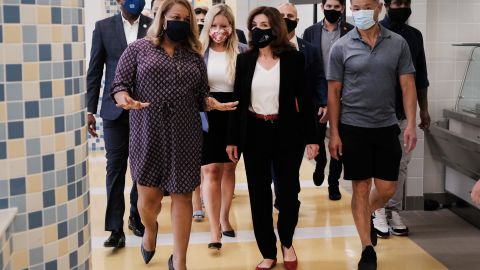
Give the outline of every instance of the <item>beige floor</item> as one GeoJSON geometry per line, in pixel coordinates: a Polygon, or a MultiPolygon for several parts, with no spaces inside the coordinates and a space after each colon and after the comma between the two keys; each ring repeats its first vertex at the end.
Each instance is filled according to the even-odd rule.
{"type": "MultiPolygon", "coordinates": [[[[300,217],[294,242],[299,259],[299,270],[334,269],[356,269],[356,264],[359,258],[361,246],[354,230],[354,225],[350,210],[350,196],[344,192],[342,201],[336,202],[328,201],[326,187],[315,188],[310,185],[303,188],[300,195],[301,204],[300,217]]],[[[222,249],[221,254],[213,253],[207,249],[208,237],[208,220],[202,223],[194,223],[192,229],[192,240],[196,244],[191,244],[188,253],[188,269],[199,270],[210,269],[227,270],[254,269],[261,257],[256,245],[251,237],[252,231],[250,212],[248,201],[248,191],[241,189],[236,192],[231,213],[231,223],[241,235],[235,239],[229,239],[222,249]]],[[[101,154],[93,153],[90,161],[91,211],[93,246],[93,269],[167,269],[166,262],[171,252],[170,241],[159,242],[156,255],[148,266],[144,265],[139,249],[140,238],[134,236],[125,228],[127,236],[127,247],[120,250],[105,249],[100,244],[108,236],[108,232],[103,231],[106,199],[104,194],[105,162],[101,154]]],[[[380,240],[376,249],[378,257],[378,269],[394,270],[401,269],[447,269],[406,237],[393,237],[389,240],[380,240]]],[[[158,219],[160,225],[159,234],[167,239],[171,236],[171,226],[169,216],[170,201],[166,198],[163,210],[158,219]]],[[[302,162],[301,177],[304,185],[310,183],[313,167],[310,162],[302,162]]],[[[239,164],[237,171],[237,181],[240,185],[246,181],[243,164],[239,164]]],[[[284,269],[281,263],[274,269],[284,269]]],[[[128,205],[128,193],[124,194],[128,205]]],[[[128,217],[128,206],[125,217],[128,217]]],[[[277,256],[281,260],[281,253],[277,256]]]]}

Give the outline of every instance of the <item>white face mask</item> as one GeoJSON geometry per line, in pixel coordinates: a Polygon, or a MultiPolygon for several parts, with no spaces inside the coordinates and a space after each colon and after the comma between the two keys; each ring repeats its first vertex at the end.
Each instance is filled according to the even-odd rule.
{"type": "Polygon", "coordinates": [[[371,27],[375,25],[374,14],[375,10],[360,10],[358,11],[354,11],[352,12],[355,24],[360,30],[367,30],[371,28],[371,27]]]}

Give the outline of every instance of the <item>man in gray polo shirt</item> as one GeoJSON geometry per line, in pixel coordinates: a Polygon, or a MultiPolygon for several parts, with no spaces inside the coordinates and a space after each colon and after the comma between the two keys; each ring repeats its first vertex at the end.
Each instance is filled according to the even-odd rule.
{"type": "Polygon", "coordinates": [[[361,241],[364,248],[358,266],[360,270],[376,269],[376,253],[372,245],[376,245],[376,235],[372,230],[371,215],[373,211],[384,206],[395,192],[402,150],[398,137],[400,133],[395,108],[396,82],[400,82],[407,122],[404,138],[406,152],[412,151],[416,144],[416,92],[414,78],[415,71],[407,42],[400,36],[378,24],[378,17],[383,5],[377,0],[351,0],[351,6],[356,27],[333,45],[331,52],[327,77],[329,90],[328,105],[330,116],[331,137],[329,144],[330,153],[335,160],[341,158],[344,165],[344,178],[352,181],[353,192],[352,201],[352,212],[361,241]],[[371,189],[373,179],[375,188],[371,189]]]}

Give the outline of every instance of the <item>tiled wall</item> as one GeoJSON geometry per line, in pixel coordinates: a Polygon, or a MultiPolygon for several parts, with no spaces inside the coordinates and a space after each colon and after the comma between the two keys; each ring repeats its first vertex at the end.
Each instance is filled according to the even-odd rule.
{"type": "Polygon", "coordinates": [[[86,128],[85,120],[85,50],[83,0],[3,0],[0,9],[0,194],[0,208],[18,207],[18,214],[15,219],[12,233],[13,245],[12,269],[90,269],[90,234],[86,128]]]}

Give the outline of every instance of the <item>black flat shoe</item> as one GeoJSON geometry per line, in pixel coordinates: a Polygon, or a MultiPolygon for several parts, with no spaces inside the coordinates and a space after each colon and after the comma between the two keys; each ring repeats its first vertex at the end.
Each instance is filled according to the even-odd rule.
{"type": "MultiPolygon", "coordinates": [[[[141,253],[144,260],[145,264],[148,264],[150,262],[154,255],[156,250],[156,247],[153,251],[149,251],[145,250],[143,243],[143,238],[142,240],[141,249],[141,253]]],[[[157,223],[157,231],[155,235],[155,248],[156,246],[157,241],[158,227],[158,221],[157,223]]]]}
{"type": "Polygon", "coordinates": [[[236,234],[234,230],[229,230],[227,231],[223,231],[222,234],[227,237],[236,237],[236,234]]]}
{"type": "Polygon", "coordinates": [[[132,231],[134,235],[139,237],[143,237],[144,232],[145,228],[141,222],[140,219],[130,216],[128,220],[128,228],[132,231]]]}
{"type": "Polygon", "coordinates": [[[125,247],[125,235],[123,231],[112,231],[111,235],[110,236],[104,243],[104,247],[123,248],[125,247]]]}
{"type": "Polygon", "coordinates": [[[171,270],[176,270],[174,269],[173,260],[173,256],[172,254],[169,258],[168,263],[168,269],[171,270]]]}
{"type": "Polygon", "coordinates": [[[337,201],[341,199],[342,197],[338,186],[330,186],[328,187],[329,195],[329,199],[333,201],[337,201]]]}
{"type": "Polygon", "coordinates": [[[325,176],[324,173],[322,173],[315,171],[313,174],[313,181],[316,186],[321,186],[323,184],[325,176]]]}
{"type": "Polygon", "coordinates": [[[220,250],[222,247],[222,243],[218,242],[213,242],[215,243],[209,243],[208,246],[209,249],[213,249],[220,250]]]}

